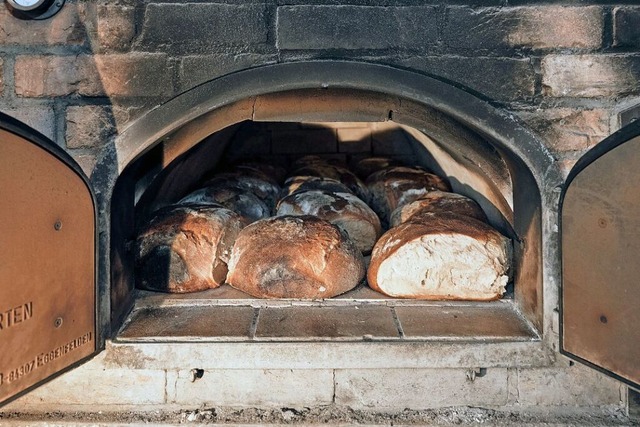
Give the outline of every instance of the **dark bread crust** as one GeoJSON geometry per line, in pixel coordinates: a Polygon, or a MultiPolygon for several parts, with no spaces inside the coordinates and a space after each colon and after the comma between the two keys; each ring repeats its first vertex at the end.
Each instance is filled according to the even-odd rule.
{"type": "Polygon", "coordinates": [[[359,161],[353,166],[353,170],[357,176],[366,181],[367,178],[374,173],[386,169],[397,166],[402,166],[402,163],[396,160],[384,157],[369,157],[363,159],[359,161]]]}
{"type": "Polygon", "coordinates": [[[265,202],[272,213],[281,190],[280,187],[271,180],[266,180],[257,176],[246,175],[238,172],[233,173],[227,173],[219,174],[205,181],[200,187],[201,188],[212,186],[235,186],[252,193],[265,202]]]}
{"type": "Polygon", "coordinates": [[[390,220],[390,227],[394,227],[402,223],[409,221],[418,222],[429,219],[429,216],[423,216],[427,213],[438,213],[451,212],[473,218],[487,223],[487,218],[483,210],[473,199],[454,193],[437,191],[433,191],[409,203],[402,205],[392,212],[390,220]]]}
{"type": "Polygon", "coordinates": [[[353,193],[350,189],[339,181],[335,179],[313,176],[293,176],[286,179],[283,188],[281,199],[295,193],[299,192],[315,190],[327,191],[335,193],[353,193]]]}
{"type": "Polygon", "coordinates": [[[224,282],[227,272],[227,264],[233,244],[240,230],[246,226],[246,220],[238,214],[227,209],[210,205],[178,205],[165,208],[157,212],[148,225],[139,235],[136,242],[136,285],[141,288],[156,291],[175,293],[192,292],[219,287],[224,282]]]}
{"type": "Polygon", "coordinates": [[[354,194],[367,203],[369,200],[369,191],[367,187],[355,174],[344,167],[339,166],[326,163],[317,162],[295,170],[290,174],[293,176],[312,176],[335,179],[343,184],[354,194]]]}
{"type": "Polygon", "coordinates": [[[385,223],[389,222],[391,213],[400,206],[410,202],[431,191],[450,191],[451,189],[446,180],[434,174],[429,173],[417,168],[399,167],[393,167],[391,168],[382,170],[369,176],[366,182],[368,188],[371,196],[370,202],[371,206],[385,223]]]}
{"type": "MultiPolygon", "coordinates": [[[[378,285],[378,273],[381,266],[384,261],[405,245],[424,236],[431,235],[462,235],[470,237],[484,244],[490,241],[501,241],[508,239],[486,223],[470,217],[450,212],[424,213],[421,222],[408,221],[397,226],[384,233],[374,247],[371,256],[371,260],[367,274],[368,283],[371,288],[384,294],[388,294],[378,285]]],[[[462,298],[455,295],[444,296],[440,295],[421,295],[415,298],[430,300],[470,300],[470,298],[462,298]]],[[[497,295],[487,298],[473,298],[473,300],[490,300],[499,299],[501,295],[497,295]]]]}
{"type": "Polygon", "coordinates": [[[235,288],[258,298],[288,298],[311,299],[330,298],[351,290],[361,282],[366,272],[362,256],[353,243],[342,234],[338,228],[326,221],[310,216],[281,216],[258,221],[245,228],[238,237],[234,246],[229,266],[228,283],[235,288]]]}
{"type": "Polygon", "coordinates": [[[347,233],[349,237],[363,253],[369,253],[382,232],[380,221],[376,214],[368,205],[351,193],[336,193],[318,190],[297,191],[279,201],[277,215],[312,215],[325,220],[337,226],[347,233]]]}
{"type": "Polygon", "coordinates": [[[218,205],[226,208],[238,213],[244,217],[250,222],[265,218],[271,215],[271,210],[264,201],[251,192],[245,190],[234,184],[220,182],[220,183],[199,189],[189,194],[180,200],[177,204],[195,204],[218,205]]]}

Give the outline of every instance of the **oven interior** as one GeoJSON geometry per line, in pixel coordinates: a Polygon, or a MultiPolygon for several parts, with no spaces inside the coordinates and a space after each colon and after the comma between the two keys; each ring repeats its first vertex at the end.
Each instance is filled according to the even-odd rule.
{"type": "Polygon", "coordinates": [[[248,115],[242,105],[233,105],[210,112],[208,118],[193,120],[154,143],[125,168],[116,182],[111,208],[111,320],[114,339],[131,342],[194,341],[329,341],[405,340],[518,341],[539,339],[542,319],[540,192],[525,162],[502,144],[432,107],[404,102],[375,93],[340,91],[305,90],[274,94],[251,100],[252,108],[248,115]],[[339,160],[349,164],[366,157],[381,156],[396,159],[406,164],[423,166],[448,179],[454,191],[472,198],[479,203],[496,229],[514,241],[514,275],[503,298],[492,302],[430,301],[395,299],[379,294],[363,284],[343,295],[327,300],[275,300],[255,299],[226,285],[210,290],[188,294],[163,294],[136,289],[132,246],[138,226],[156,209],[175,202],[194,189],[202,178],[225,165],[255,159],[285,166],[295,159],[308,154],[339,160]]]}

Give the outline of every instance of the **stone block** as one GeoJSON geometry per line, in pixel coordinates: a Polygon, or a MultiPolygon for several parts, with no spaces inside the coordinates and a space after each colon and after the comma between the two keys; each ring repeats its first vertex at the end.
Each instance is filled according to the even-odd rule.
{"type": "Polygon", "coordinates": [[[640,47],[640,7],[619,7],[614,9],[613,14],[613,28],[614,46],[621,47],[640,47]]]}
{"type": "Polygon", "coordinates": [[[34,56],[17,56],[15,64],[15,91],[18,96],[27,97],[51,97],[72,95],[89,96],[108,96],[139,97],[168,96],[173,94],[172,73],[166,54],[143,54],[130,54],[63,56],[40,55],[34,56]]]}
{"type": "Polygon", "coordinates": [[[452,7],[448,9],[446,24],[443,35],[443,40],[447,46],[466,50],[471,49],[510,49],[514,48],[551,49],[571,48],[594,49],[601,46],[604,23],[602,8],[597,6],[579,7],[572,7],[548,5],[549,6],[505,8],[485,8],[481,9],[452,7]]]}
{"type": "Polygon", "coordinates": [[[195,56],[189,56],[182,58],[179,73],[179,90],[184,91],[205,82],[230,73],[244,69],[277,62],[277,55],[248,54],[240,54],[236,55],[226,54],[219,55],[195,56]]]}
{"type": "Polygon", "coordinates": [[[550,55],[543,58],[541,67],[542,75],[543,94],[552,97],[585,97],[589,98],[622,96],[627,94],[636,93],[640,90],[640,56],[619,54],[608,54],[606,55],[550,55]]]}
{"type": "Polygon", "coordinates": [[[245,406],[292,406],[296,407],[331,404],[333,397],[333,372],[329,370],[232,370],[204,370],[202,377],[192,382],[192,374],[190,370],[168,372],[167,391],[169,402],[192,407],[203,405],[218,405],[240,407],[245,406]]]}
{"type": "Polygon", "coordinates": [[[370,153],[372,149],[371,138],[371,130],[367,127],[362,128],[337,128],[338,146],[338,151],[346,153],[370,153]]]}
{"type": "Polygon", "coordinates": [[[57,45],[72,46],[86,44],[87,36],[85,25],[81,20],[79,10],[81,6],[76,3],[67,3],[55,16],[46,20],[33,20],[26,22],[16,18],[8,11],[7,7],[0,7],[0,27],[2,34],[1,44],[6,45],[17,45],[21,46],[34,45],[43,45],[48,46],[57,45]]]}
{"type": "Polygon", "coordinates": [[[237,340],[248,339],[254,315],[254,308],[245,306],[237,307],[230,306],[226,307],[198,306],[190,307],[180,306],[178,307],[152,307],[135,311],[131,316],[131,320],[119,334],[119,338],[125,340],[169,338],[180,339],[186,339],[202,337],[221,340],[237,340]]]}
{"type": "Polygon", "coordinates": [[[116,4],[112,5],[99,5],[97,12],[97,31],[98,45],[101,52],[122,51],[127,50],[130,48],[136,33],[135,26],[135,8],[116,4]]]}
{"type": "Polygon", "coordinates": [[[551,109],[516,112],[531,128],[541,136],[549,149],[554,152],[575,151],[584,151],[594,146],[610,134],[610,120],[608,111],[599,109],[583,110],[564,108],[551,109]]]}
{"type": "Polygon", "coordinates": [[[4,87],[4,61],[2,57],[0,57],[0,97],[3,93],[4,87]]]}
{"type": "Polygon", "coordinates": [[[324,128],[319,128],[312,130],[305,131],[299,130],[300,131],[292,130],[277,131],[272,132],[272,153],[277,154],[320,153],[333,153],[337,152],[337,141],[334,129],[324,128]]]}
{"type": "Polygon", "coordinates": [[[86,105],[84,106],[71,106],[66,109],[66,145],[68,149],[85,148],[100,148],[115,132],[115,121],[111,106],[104,106],[86,105]]]}
{"type": "Polygon", "coordinates": [[[277,8],[277,45],[279,49],[376,49],[405,48],[418,49],[433,45],[437,40],[438,8],[431,6],[398,7],[349,6],[282,6],[277,8]]]}
{"type": "Polygon", "coordinates": [[[52,105],[44,105],[40,104],[36,105],[21,104],[16,107],[0,107],[0,111],[20,121],[33,128],[58,144],[61,145],[63,141],[56,141],[55,120],[55,113],[52,105]]]}
{"type": "Polygon", "coordinates": [[[268,38],[267,19],[266,20],[267,9],[264,4],[222,4],[196,3],[180,4],[164,3],[160,4],[152,3],[147,5],[142,26],[141,36],[136,48],[145,51],[151,51],[191,53],[209,53],[213,48],[223,46],[253,46],[265,44],[268,38]]]}
{"type": "Polygon", "coordinates": [[[399,333],[394,321],[391,308],[386,306],[361,305],[361,306],[333,307],[330,311],[324,307],[307,307],[265,308],[261,309],[255,335],[256,339],[272,339],[289,341],[299,339],[305,340],[322,339],[345,340],[374,339],[390,339],[399,338],[399,333]]]}
{"type": "Polygon", "coordinates": [[[335,402],[339,405],[346,405],[358,409],[374,408],[380,410],[425,409],[450,406],[497,406],[506,404],[508,399],[507,368],[489,368],[481,377],[477,375],[473,381],[469,379],[464,369],[372,369],[336,370],[336,379],[335,402]]]}
{"type": "Polygon", "coordinates": [[[623,386],[618,382],[603,375],[592,369],[577,364],[569,368],[518,368],[518,404],[530,406],[576,406],[593,407],[611,405],[621,405],[623,386]]]}
{"type": "Polygon", "coordinates": [[[406,134],[400,129],[381,129],[378,131],[372,131],[372,150],[374,155],[379,156],[388,156],[410,154],[414,153],[411,142],[406,134]]]}
{"type": "Polygon", "coordinates": [[[95,155],[91,154],[76,154],[72,152],[70,153],[83,171],[87,177],[90,177],[95,167],[97,160],[95,155]]]}
{"type": "Polygon", "coordinates": [[[57,406],[81,405],[94,408],[107,405],[144,405],[161,404],[165,402],[165,387],[166,375],[164,370],[130,369],[102,369],[94,367],[94,363],[90,362],[72,370],[27,394],[16,401],[8,408],[25,410],[43,408],[50,410],[56,410],[57,406]]]}
{"type": "Polygon", "coordinates": [[[489,98],[507,101],[515,100],[533,96],[535,92],[535,81],[536,77],[533,65],[530,59],[521,59],[505,58],[444,56],[446,57],[413,57],[400,61],[402,65],[461,84],[489,98]]]}

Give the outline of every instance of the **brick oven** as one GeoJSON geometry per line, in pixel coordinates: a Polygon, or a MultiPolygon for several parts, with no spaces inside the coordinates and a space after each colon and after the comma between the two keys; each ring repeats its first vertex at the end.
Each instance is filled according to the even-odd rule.
{"type": "Polygon", "coordinates": [[[114,2],[67,1],[55,16],[41,20],[18,19],[3,5],[0,10],[0,100],[3,164],[0,181],[8,189],[0,202],[0,236],[24,249],[0,252],[13,262],[1,265],[0,343],[29,343],[19,351],[0,351],[0,402],[21,395],[2,409],[8,412],[167,410],[207,407],[319,407],[324,405],[386,411],[464,406],[520,411],[623,413],[638,378],[637,292],[632,286],[634,244],[619,236],[633,235],[640,211],[632,191],[622,186],[634,181],[638,124],[611,135],[640,115],[640,7],[603,1],[543,3],[525,0],[395,1],[143,1],[114,2]],[[169,295],[136,290],[132,248],[137,223],[156,207],[175,201],[211,170],[245,156],[260,155],[274,162],[290,160],[307,153],[348,161],[378,155],[410,160],[447,176],[454,190],[477,200],[495,227],[514,241],[515,275],[504,298],[490,302],[412,301],[386,298],[362,288],[337,299],[316,301],[258,300],[226,287],[187,295],[169,295]],[[624,173],[614,180],[607,172],[624,163],[624,173]],[[609,379],[593,367],[614,375],[609,379]]]}

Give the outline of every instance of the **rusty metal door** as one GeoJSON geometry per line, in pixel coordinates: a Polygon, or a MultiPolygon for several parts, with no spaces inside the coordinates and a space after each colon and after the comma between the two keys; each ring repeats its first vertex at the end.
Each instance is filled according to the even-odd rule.
{"type": "Polygon", "coordinates": [[[94,197],[85,175],[66,153],[46,138],[22,124],[0,113],[0,405],[85,360],[97,352],[96,329],[96,217],[94,197]]]}
{"type": "Polygon", "coordinates": [[[640,120],[627,126],[600,143],[580,159],[569,175],[561,200],[560,210],[561,222],[562,276],[561,311],[561,351],[570,357],[592,366],[636,388],[640,382],[640,120]]]}

